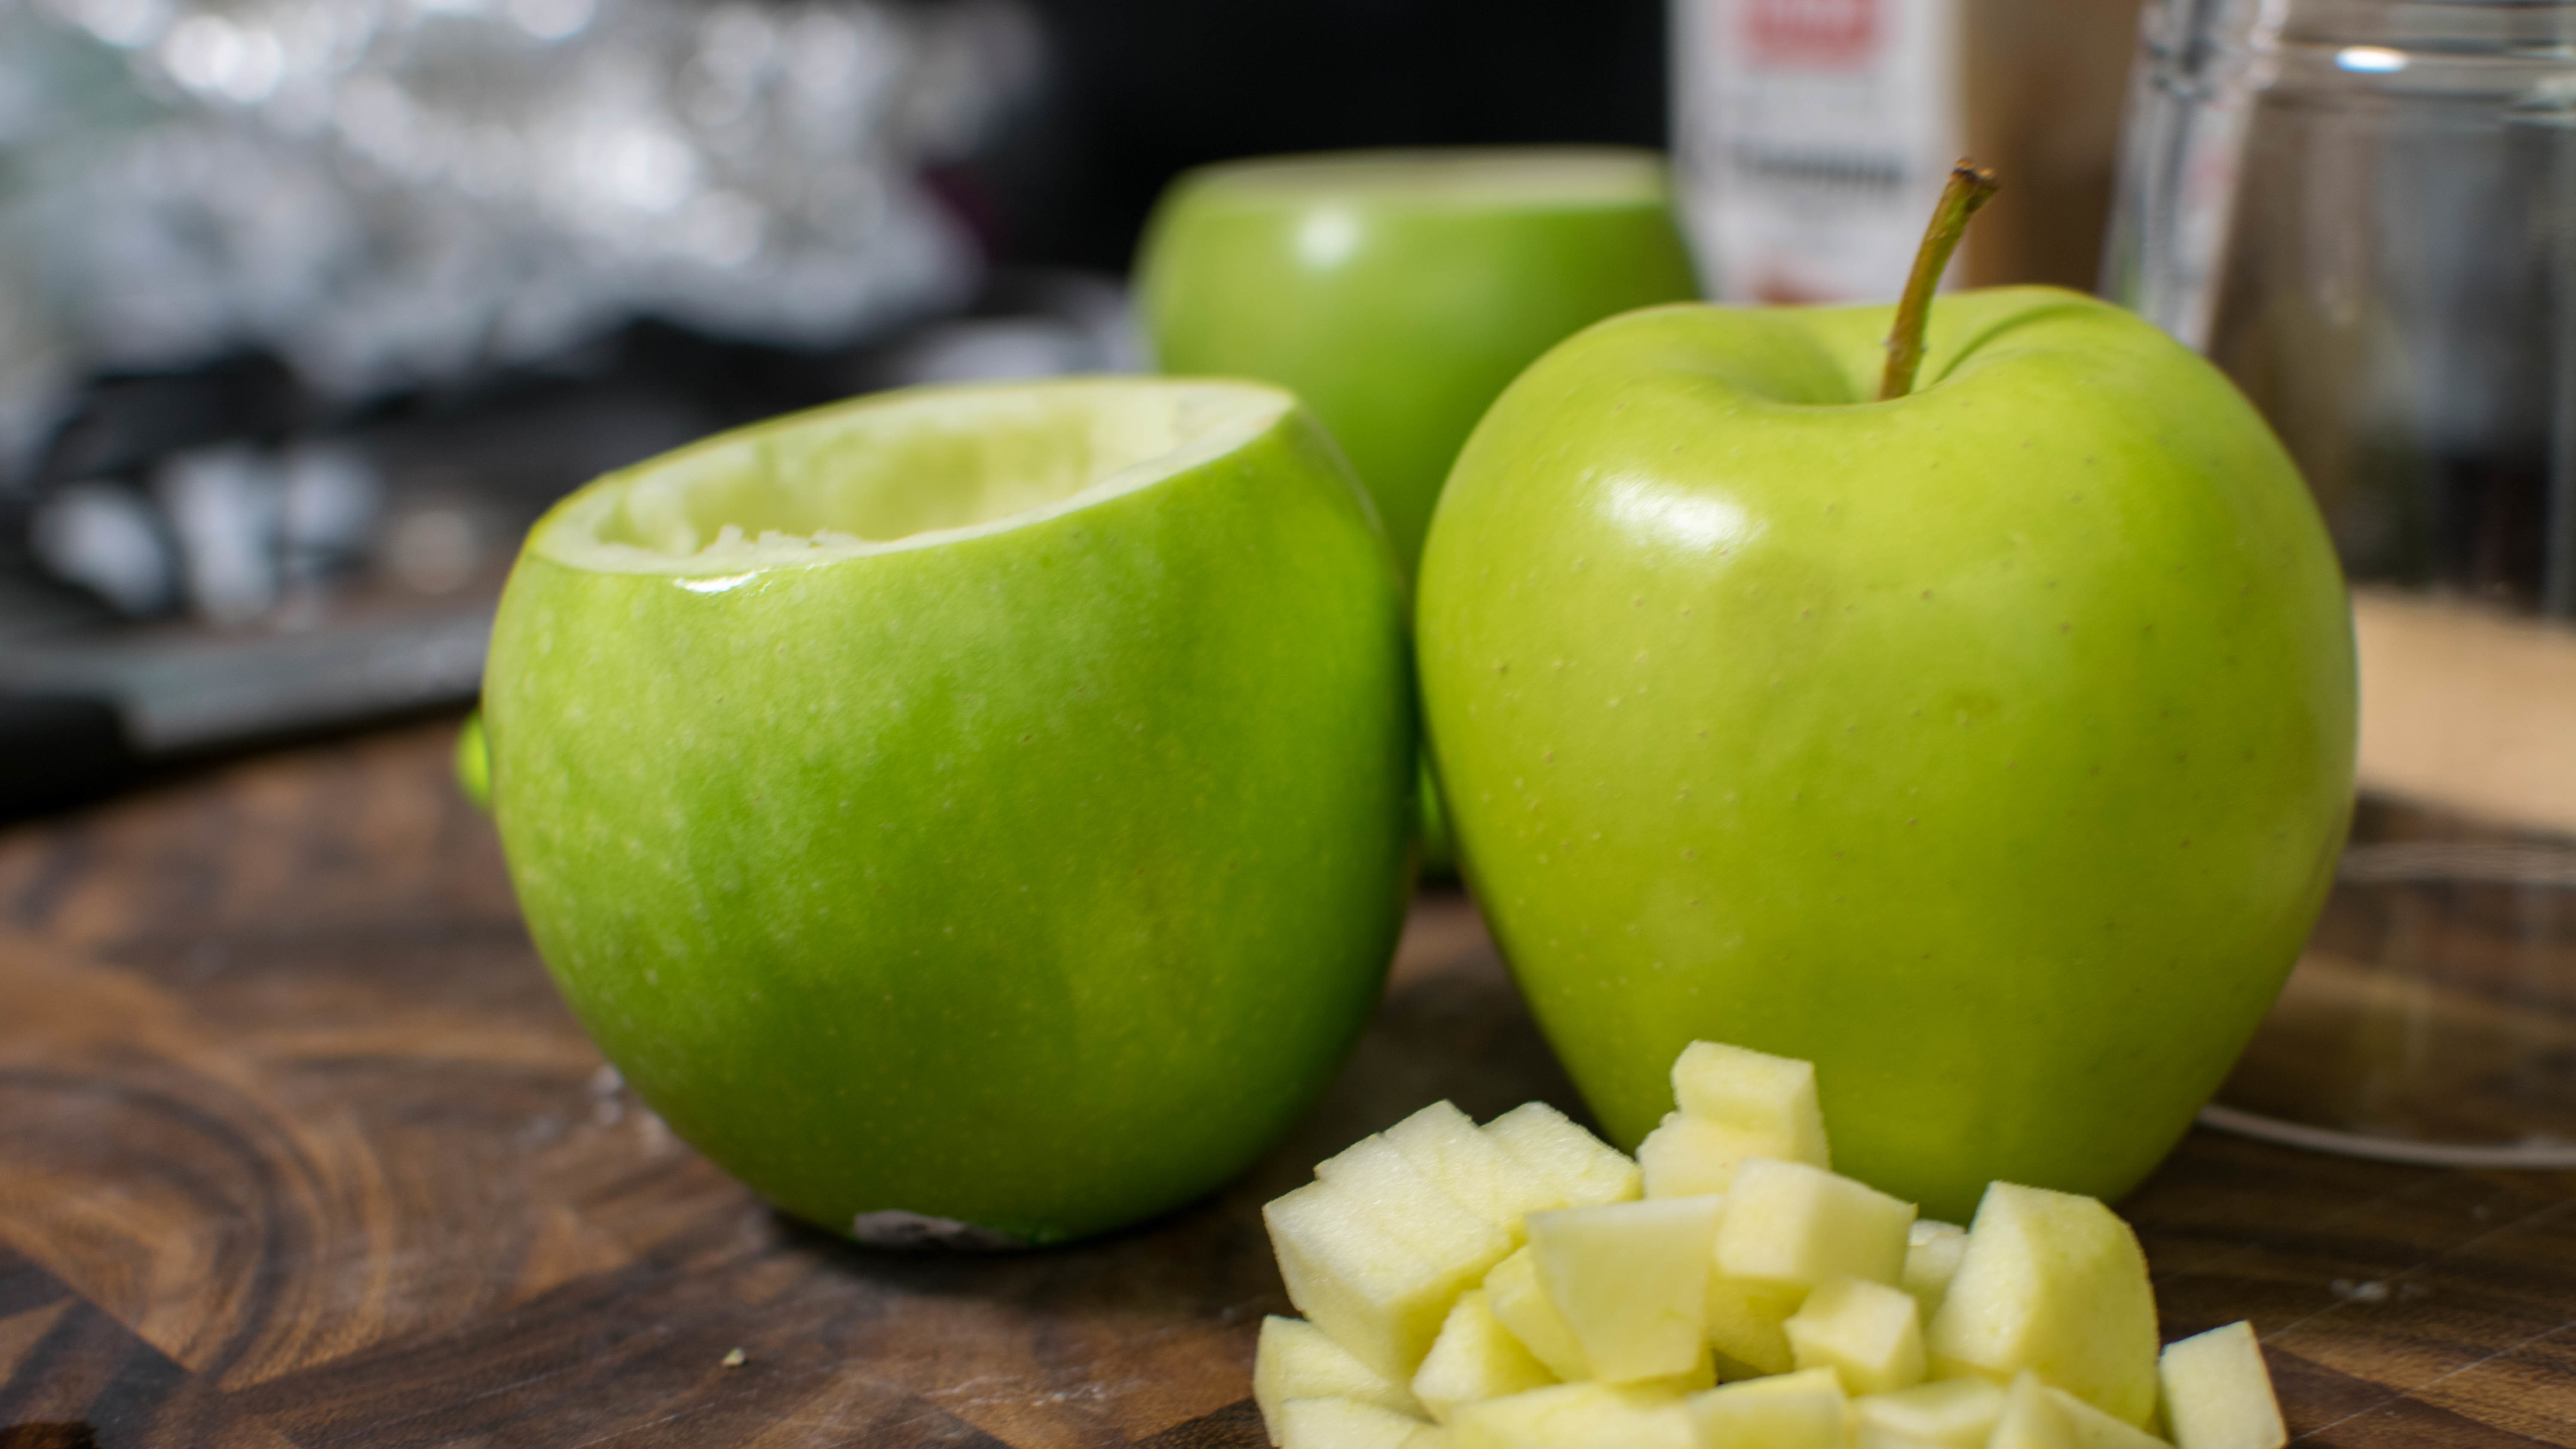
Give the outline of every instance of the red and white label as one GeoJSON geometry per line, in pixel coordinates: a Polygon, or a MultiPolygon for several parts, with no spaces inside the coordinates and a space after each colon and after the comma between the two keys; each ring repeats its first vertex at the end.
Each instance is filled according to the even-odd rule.
{"type": "Polygon", "coordinates": [[[1672,0],[1675,166],[1684,213],[1710,294],[1730,301],[1803,302],[1891,299],[1901,290],[1922,226],[1966,137],[1960,83],[1961,0],[1672,0]]]}
{"type": "Polygon", "coordinates": [[[1744,45],[1749,56],[1760,64],[1827,68],[1866,66],[1875,58],[1880,36],[1880,0],[1746,0],[1742,13],[1744,45]]]}

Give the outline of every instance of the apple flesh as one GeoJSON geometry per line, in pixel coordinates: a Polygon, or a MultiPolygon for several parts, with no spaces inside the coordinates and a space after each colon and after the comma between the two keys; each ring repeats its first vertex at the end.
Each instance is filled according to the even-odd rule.
{"type": "Polygon", "coordinates": [[[1024,1245],[1083,1237],[1181,1205],[1234,1176],[1301,1114],[1338,1067],[1375,1003],[1404,911],[1415,748],[1400,579],[1364,496],[1322,432],[1283,391],[1252,384],[1108,379],[896,392],[722,437],[596,482],[559,505],[532,532],[501,602],[484,689],[497,821],[527,923],[567,1000],[627,1081],[685,1139],[793,1215],[862,1240],[1024,1245]]]}
{"type": "Polygon", "coordinates": [[[1757,1158],[1738,1171],[1715,1242],[1715,1264],[1728,1277],[1786,1290],[1809,1291],[1835,1278],[1856,1278],[1891,1286],[1900,1278],[1915,1208],[1850,1178],[1802,1163],[1757,1158]]]}
{"type": "MultiPolygon", "coordinates": [[[[1318,1167],[1319,1179],[1266,1204],[1263,1215],[1291,1302],[1374,1371],[1400,1383],[1412,1379],[1458,1296],[1508,1257],[1510,1238],[1410,1165],[1385,1137],[1374,1137],[1318,1167]]],[[[1595,1205],[1636,1197],[1639,1180],[1634,1165],[1553,1109],[1532,1102],[1477,1129],[1537,1185],[1515,1190],[1552,1208],[1595,1205]]]]}
{"type": "Polygon", "coordinates": [[[1933,1362],[1943,1378],[1974,1373],[2000,1382],[2035,1369],[2047,1382],[2134,1426],[2151,1422],[2157,1400],[2157,1317],[2145,1259],[2133,1232],[2104,1203],[2087,1197],[1999,1182],[1990,1187],[1969,1229],[1966,1250],[1926,1336],[1933,1362]]]}
{"type": "Polygon", "coordinates": [[[1485,1217],[1518,1246],[1523,1236],[1526,1214],[1563,1206],[1570,1200],[1555,1182],[1521,1162],[1453,1105],[1443,1100],[1423,1109],[1386,1130],[1384,1139],[1451,1197],[1485,1217]]]}
{"type": "Polygon", "coordinates": [[[2111,1416],[2083,1399],[2047,1383],[2036,1373],[2025,1371],[2017,1375],[2005,1396],[2003,1409],[1988,1443],[1988,1449],[2160,1449],[2164,1441],[2124,1420],[2111,1416]]]}
{"type": "Polygon", "coordinates": [[[1817,1369],[1731,1383],[1694,1397],[1686,1404],[1703,1446],[1757,1446],[1761,1449],[1845,1449],[1849,1402],[1840,1381],[1831,1369],[1817,1369]]]}
{"type": "Polygon", "coordinates": [[[1420,1417],[1423,1406],[1407,1388],[1373,1371],[1310,1322],[1271,1315],[1264,1318],[1255,1347],[1254,1397],[1267,1425],[1273,1426],[1272,1443],[1279,1443],[1276,1427],[1284,1423],[1281,1408],[1292,1399],[1333,1398],[1365,1402],[1401,1415],[1420,1417]]]}
{"type": "Polygon", "coordinates": [[[1800,1307],[1807,1291],[1804,1287],[1754,1282],[1731,1277],[1713,1270],[1707,1292],[1707,1331],[1714,1351],[1726,1361],[1722,1371],[1728,1378],[1789,1373],[1795,1366],[1795,1354],[1786,1334],[1785,1321],[1800,1307]]]}
{"type": "Polygon", "coordinates": [[[1898,1284],[1917,1299],[1923,1322],[1928,1325],[1937,1313],[1967,1249],[1967,1231],[1958,1225],[1920,1218],[1909,1229],[1908,1248],[1898,1284]]]}
{"type": "Polygon", "coordinates": [[[1448,1442],[1452,1449],[1593,1449],[1614,1444],[1624,1449],[1701,1449],[1680,1394],[1669,1390],[1582,1383],[1545,1387],[1464,1407],[1451,1421],[1448,1442]]]}
{"type": "Polygon", "coordinates": [[[1727,1191],[1743,1161],[1768,1157],[1828,1168],[1830,1159],[1812,1064],[1707,1042],[1693,1042],[1675,1062],[1672,1075],[1677,1106],[1639,1146],[1637,1156],[1647,1197],[1686,1196],[1727,1191]]]}
{"type": "Polygon", "coordinates": [[[1470,1289],[1460,1295],[1412,1382],[1412,1394],[1437,1422],[1447,1423],[1458,1406],[1544,1386],[1559,1381],[1492,1313],[1485,1290],[1470,1289]]]}
{"type": "Polygon", "coordinates": [[[1568,1381],[1589,1380],[1596,1376],[1572,1328],[1541,1281],[1534,1250],[1525,1246],[1495,1265],[1482,1285],[1495,1318],[1559,1379],[1568,1381]]]}
{"type": "Polygon", "coordinates": [[[1369,1402],[1332,1398],[1303,1398],[1288,1401],[1281,1407],[1279,1449],[1404,1449],[1417,1433],[1432,1427],[1426,1423],[1369,1402]]]}
{"type": "Polygon", "coordinates": [[[1904,1389],[1865,1396],[1852,1403],[1852,1449],[1983,1449],[2003,1409],[2005,1391],[1979,1377],[1938,1380],[1904,1389]]]}
{"type": "Polygon", "coordinates": [[[1865,1279],[1835,1279],[1815,1289],[1783,1326],[1799,1370],[1823,1368],[1836,1374],[1846,1391],[1855,1395],[1887,1393],[1915,1386],[1925,1379],[1926,1359],[1918,1308],[1913,1298],[1901,1290],[1865,1279]]]}
{"type": "Polygon", "coordinates": [[[1416,632],[1431,751],[1465,872],[1546,1037],[1615,1143],[1633,1147],[1669,1109],[1662,1067],[1697,1037],[1815,1061],[1838,1168],[1948,1220],[1963,1219],[1995,1178],[2115,1198],[2138,1182],[2184,1132],[2277,993],[2329,888],[2351,800],[2355,694],[2351,626],[2336,562],[2312,501],[2266,426],[2219,373],[2140,319],[2070,292],[2016,287],[1935,302],[1921,386],[1893,402],[1872,398],[1891,310],[1652,308],[1596,324],[1535,362],[1487,412],[1445,487],[1420,567],[1416,632]]]}
{"type": "Polygon", "coordinates": [[[1615,1382],[1688,1374],[1706,1356],[1705,1305],[1708,1271],[1724,1200],[1714,1197],[1639,1200],[1537,1214],[1529,1219],[1529,1235],[1541,1285],[1562,1315],[1595,1378],[1615,1382]]]}
{"type": "MultiPolygon", "coordinates": [[[[2249,1326],[2239,1324],[2172,1345],[2156,1360],[2153,1297],[2133,1234],[2099,1201],[2005,1183],[1992,1184],[1972,1229],[1912,1219],[1913,1207],[1807,1163],[1750,1159],[1729,1195],[1634,1198],[1634,1182],[1600,1169],[1587,1135],[1550,1109],[1520,1108],[1481,1129],[1441,1102],[1318,1166],[1324,1178],[1271,1203],[1268,1213],[1290,1295],[1318,1321],[1266,1320],[1256,1361],[1255,1393],[1275,1434],[1304,1395],[1433,1415],[1441,1431],[1349,1414],[1352,1434],[1405,1435],[1406,1448],[1693,1443],[1700,1449],[2155,1449],[2164,1442],[2140,1426],[2161,1410],[2183,1449],[2281,1449],[2281,1417],[2249,1326]],[[1487,1270],[1480,1286],[1454,1290],[1422,1277],[1427,1252],[1462,1251],[1473,1233],[1424,1235],[1396,1219],[1442,1220],[1409,1185],[1374,1216],[1343,1188],[1376,1178],[1398,1138],[1442,1144],[1426,1161],[1472,1161],[1461,1133],[1490,1139],[1536,1130],[1620,1198],[1530,1213],[1518,1231],[1528,1241],[1487,1270]],[[1393,1334],[1384,1318],[1346,1312],[1351,1302],[1401,1303],[1413,1336],[1445,1292],[1449,1306],[1404,1390],[1378,1365],[1393,1334]],[[1338,1243],[1319,1244],[1313,1215],[1336,1203],[1338,1243]],[[1929,1351],[1922,1300],[1937,1291],[1939,1352],[1929,1351]],[[1736,1266],[1763,1275],[1744,1279],[1728,1273],[1728,1232],[1738,1233],[1736,1266]],[[1330,1257],[1340,1275],[1318,1283],[1312,1264],[1330,1257]]],[[[1813,1079],[1804,1063],[1768,1063],[1775,1080],[1813,1079]]],[[[1489,1182],[1483,1167],[1436,1180],[1489,1182]]]]}
{"type": "Polygon", "coordinates": [[[2163,1414],[2177,1449],[2281,1449],[2289,1438],[2252,1325],[2239,1322],[2166,1345],[2159,1358],[2163,1414]]]}

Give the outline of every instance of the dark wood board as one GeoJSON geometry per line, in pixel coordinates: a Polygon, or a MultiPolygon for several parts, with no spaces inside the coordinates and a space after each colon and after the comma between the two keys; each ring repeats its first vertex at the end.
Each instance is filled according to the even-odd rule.
{"type": "MultiPolygon", "coordinates": [[[[556,999],[519,925],[488,824],[456,797],[445,770],[451,726],[426,726],[237,763],[106,807],[0,833],[0,1449],[70,1446],[822,1445],[1253,1446],[1262,1442],[1247,1375],[1259,1316],[1286,1309],[1256,1212],[1325,1154],[1441,1095],[1482,1117],[1534,1096],[1574,1105],[1463,898],[1428,892],[1416,908],[1382,1014],[1325,1103],[1248,1177],[1212,1201],[1102,1243],[1001,1258],[866,1253],[782,1220],[689,1150],[618,1086],[556,999]]],[[[2425,1170],[2319,1156],[2201,1132],[2125,1207],[2149,1247],[2170,1336],[2249,1316],[2262,1333],[2294,1431],[2316,1445],[2576,1443],[2576,1177],[2425,1170]]]]}

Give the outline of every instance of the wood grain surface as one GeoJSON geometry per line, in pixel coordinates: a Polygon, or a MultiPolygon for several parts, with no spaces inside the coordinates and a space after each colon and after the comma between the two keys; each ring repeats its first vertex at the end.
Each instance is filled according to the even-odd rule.
{"type": "MultiPolygon", "coordinates": [[[[1333,1149],[1442,1095],[1482,1117],[1534,1096],[1574,1106],[1464,899],[1431,892],[1417,906],[1382,1014],[1324,1104],[1247,1178],[1213,1200],[1106,1242],[1002,1258],[865,1253],[780,1219],[675,1139],[618,1085],[555,998],[517,920],[489,826],[453,794],[442,724],[238,763],[93,811],[0,834],[0,1446],[874,1445],[1253,1446],[1262,1442],[1247,1375],[1259,1316],[1286,1309],[1256,1210],[1333,1149]]],[[[2330,1158],[2200,1132],[2126,1208],[2148,1245],[2170,1336],[2249,1316],[2262,1334],[2294,1432],[2315,1445],[2576,1443],[2576,1177],[2433,1171],[2330,1158]]]]}

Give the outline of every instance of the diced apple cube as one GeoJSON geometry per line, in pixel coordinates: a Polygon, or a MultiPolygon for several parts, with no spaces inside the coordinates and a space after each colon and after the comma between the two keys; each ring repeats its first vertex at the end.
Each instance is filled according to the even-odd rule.
{"type": "Polygon", "coordinates": [[[1449,1449],[1662,1449],[1697,1449],[1692,1422],[1681,1398],[1665,1390],[1628,1388],[1599,1383],[1555,1385],[1461,1407],[1449,1425],[1449,1449]]]}
{"type": "Polygon", "coordinates": [[[1806,1290],[1732,1279],[1714,1270],[1708,1287],[1706,1332],[1714,1351],[1725,1360],[1719,1374],[1730,1381],[1749,1376],[1787,1374],[1794,1366],[1794,1354],[1784,1330],[1785,1320],[1798,1310],[1806,1290]]]}
{"type": "Polygon", "coordinates": [[[2175,1342],[2163,1348],[2159,1363],[2165,1420],[2178,1449],[2280,1449],[2289,1439],[2263,1357],[2250,1323],[2238,1322],[2175,1342]]]}
{"type": "Polygon", "coordinates": [[[1540,1282],[1534,1250],[1525,1246],[1507,1257],[1487,1274],[1483,1285],[1491,1312],[1513,1336],[1558,1378],[1570,1382],[1594,1377],[1571,1329],[1540,1282]]]}
{"type": "Polygon", "coordinates": [[[1719,1378],[1715,1360],[1707,1345],[1703,1344],[1692,1368],[1682,1373],[1621,1382],[1618,1386],[1623,1388],[1683,1395],[1707,1389],[1717,1384],[1719,1378]]]}
{"type": "Polygon", "coordinates": [[[1300,1187],[1264,1206],[1263,1215],[1290,1300],[1304,1316],[1378,1374],[1396,1383],[1408,1383],[1458,1293],[1473,1285],[1480,1268],[1432,1262],[1388,1234],[1369,1211],[1325,1182],[1300,1187]]]}
{"type": "Polygon", "coordinates": [[[2035,1373],[2026,1370],[2017,1375],[2005,1397],[2004,1408],[1986,1449],[2169,1449],[2163,1441],[2073,1395],[2044,1383],[2035,1373]]]}
{"type": "Polygon", "coordinates": [[[1481,1130],[1493,1142],[1547,1185],[1548,1199],[1536,1211],[1623,1201],[1640,1196],[1642,1181],[1636,1164],[1552,1107],[1531,1101],[1487,1123],[1481,1130]]]}
{"type": "Polygon", "coordinates": [[[1798,1370],[1823,1368],[1835,1371],[1847,1393],[1876,1394],[1905,1388],[1922,1382],[1926,1362],[1916,1301],[1903,1290],[1864,1280],[1847,1278],[1829,1281],[1814,1290],[1784,1326],[1798,1370]]]}
{"type": "Polygon", "coordinates": [[[2076,1449],[2172,1449],[2166,1442],[2150,1432],[2108,1414],[2084,1400],[2049,1385],[2042,1391],[2060,1410],[2071,1432],[2076,1449]]]}
{"type": "Polygon", "coordinates": [[[1967,1249],[1925,1337],[1936,1378],[1973,1373],[2001,1383],[2026,1369],[2132,1426],[2149,1423],[2157,1400],[2157,1319],[2144,1256],[2128,1226],[2097,1199],[2000,1182],[1990,1185],[1970,1228],[1967,1249]]]}
{"type": "Polygon", "coordinates": [[[1898,1285],[1914,1296],[1920,1306],[1923,1321],[1927,1327],[1938,1310],[1966,1250],[1967,1232],[1957,1225],[1933,1220],[1917,1220],[1909,1229],[1908,1249],[1898,1285]]]}
{"type": "Polygon", "coordinates": [[[1528,1212],[1561,1206],[1551,1185],[1481,1132],[1465,1113],[1446,1100],[1427,1106],[1386,1130],[1384,1137],[1409,1163],[1463,1204],[1499,1226],[1517,1246],[1522,1236],[1522,1220],[1528,1212]]]}
{"type": "Polygon", "coordinates": [[[1738,1168],[1717,1240],[1717,1262],[1727,1276],[1785,1288],[1810,1289],[1833,1278],[1856,1278],[1894,1286],[1900,1277],[1915,1207],[1853,1180],[1807,1164],[1756,1158],[1738,1168]]]}
{"type": "Polygon", "coordinates": [[[1676,1060],[1671,1073],[1677,1108],[1686,1116],[1749,1133],[1780,1139],[1785,1149],[1766,1155],[1828,1169],[1831,1163],[1813,1063],[1771,1055],[1744,1048],[1702,1041],[1689,1044],[1676,1060]]]}
{"type": "Polygon", "coordinates": [[[1986,1449],[2076,1449],[2074,1428],[2057,1400],[2052,1398],[2034,1373],[2023,1371],[2014,1378],[1986,1449]]]}
{"type": "Polygon", "coordinates": [[[1741,1162],[1755,1158],[1785,1158],[1791,1145],[1785,1136],[1725,1126],[1675,1112],[1667,1114],[1639,1146],[1637,1157],[1646,1197],[1720,1195],[1728,1189],[1741,1162]]]}
{"type": "Polygon", "coordinates": [[[1339,1398],[1303,1398],[1286,1401],[1273,1427],[1280,1449],[1402,1449],[1423,1425],[1422,1421],[1371,1403],[1339,1398]]]}
{"type": "Polygon", "coordinates": [[[1983,1449],[2003,1410],[2005,1391],[1985,1379],[1970,1377],[1935,1381],[1910,1388],[1858,1398],[1853,1405],[1853,1449],[1983,1449]]]}
{"type": "Polygon", "coordinates": [[[1282,1406],[1291,1399],[1340,1398],[1375,1404],[1394,1412],[1419,1417],[1419,1405],[1410,1391],[1367,1366],[1310,1322],[1273,1315],[1264,1318],[1257,1344],[1254,1375],[1255,1398],[1276,1445],[1282,1406]]]}
{"type": "Polygon", "coordinates": [[[1540,1280],[1569,1326],[1596,1378],[1606,1381],[1634,1380],[1689,1372],[1703,1357],[1708,1264],[1725,1202],[1714,1197],[1639,1200],[1532,1214],[1527,1226],[1540,1280]]]}
{"type": "Polygon", "coordinates": [[[1815,1370],[1733,1382],[1694,1396],[1686,1402],[1703,1446],[1743,1446],[1747,1449],[1842,1449],[1846,1442],[1846,1395],[1832,1370],[1815,1370]]]}
{"type": "Polygon", "coordinates": [[[1487,1292],[1472,1288],[1459,1297],[1412,1383],[1412,1394],[1436,1422],[1447,1423],[1458,1405],[1512,1394],[1558,1382],[1555,1376],[1491,1313],[1487,1292]]]}
{"type": "Polygon", "coordinates": [[[1448,1439],[1446,1427],[1434,1424],[1418,1427],[1398,1449],[1447,1449],[1448,1439]]]}
{"type": "Polygon", "coordinates": [[[1382,1135],[1373,1134],[1316,1166],[1316,1177],[1364,1206],[1388,1233],[1433,1262],[1471,1266],[1470,1277],[1478,1277],[1514,1247],[1511,1235],[1443,1190],[1382,1135]]]}

